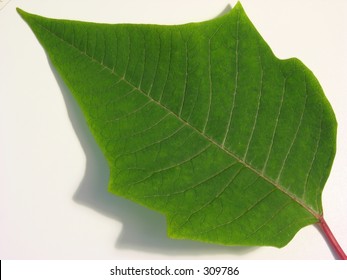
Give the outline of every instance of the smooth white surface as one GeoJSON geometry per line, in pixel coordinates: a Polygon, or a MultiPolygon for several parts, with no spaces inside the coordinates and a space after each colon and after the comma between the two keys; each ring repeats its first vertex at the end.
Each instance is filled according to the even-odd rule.
{"type": "MultiPolygon", "coordinates": [[[[173,1],[149,0],[107,0],[93,1],[43,0],[21,1],[11,0],[0,12],[0,259],[333,259],[333,255],[317,228],[313,225],[302,229],[285,248],[230,248],[187,241],[171,240],[166,237],[165,220],[161,215],[118,197],[107,193],[108,170],[107,165],[86,126],[80,111],[67,89],[51,66],[42,48],[29,28],[16,12],[15,7],[49,17],[75,19],[88,21],[119,23],[123,22],[142,23],[174,24],[211,19],[224,11],[228,4],[234,6],[236,1],[219,0],[173,1]]],[[[347,251],[347,115],[346,111],[347,103],[347,1],[304,0],[288,1],[266,0],[243,0],[242,4],[250,19],[279,58],[298,57],[315,73],[333,107],[339,124],[337,153],[332,171],[323,193],[323,205],[326,219],[342,247],[347,251]]]]}

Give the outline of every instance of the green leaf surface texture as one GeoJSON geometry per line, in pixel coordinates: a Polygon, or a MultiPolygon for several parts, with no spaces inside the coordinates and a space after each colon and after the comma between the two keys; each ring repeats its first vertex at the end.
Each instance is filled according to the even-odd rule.
{"type": "Polygon", "coordinates": [[[294,58],[283,60],[277,58],[249,20],[239,2],[232,10],[225,15],[209,21],[179,25],[121,24],[102,24],[46,18],[17,10],[31,28],[46,51],[50,59],[82,109],[87,122],[108,163],[110,170],[109,191],[160,212],[166,216],[169,237],[194,240],[227,245],[271,246],[282,247],[290,241],[300,228],[318,222],[322,214],[321,194],[331,168],[335,153],[337,123],[333,111],[316,78],[302,62],[294,58]]]}

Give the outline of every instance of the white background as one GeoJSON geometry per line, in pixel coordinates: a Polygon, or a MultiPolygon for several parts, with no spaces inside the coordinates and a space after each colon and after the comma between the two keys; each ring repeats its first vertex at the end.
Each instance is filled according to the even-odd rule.
{"type": "MultiPolygon", "coordinates": [[[[119,23],[123,22],[140,23],[175,24],[211,19],[223,12],[229,3],[232,7],[237,2],[233,0],[173,0],[169,1],[157,0],[97,0],[61,1],[45,0],[19,1],[12,0],[0,10],[0,259],[333,259],[334,257],[317,227],[311,226],[302,229],[286,247],[281,249],[267,247],[257,248],[224,247],[188,241],[171,240],[166,237],[166,225],[163,216],[133,203],[107,193],[108,167],[86,126],[80,111],[48,60],[42,48],[29,28],[16,12],[16,7],[49,17],[75,19],[87,21],[119,23]]],[[[255,26],[279,58],[299,57],[316,75],[333,107],[339,124],[337,153],[332,171],[323,193],[323,203],[325,218],[343,248],[347,250],[347,86],[347,0],[291,0],[285,1],[271,0],[243,0],[242,5],[255,26]]]]}

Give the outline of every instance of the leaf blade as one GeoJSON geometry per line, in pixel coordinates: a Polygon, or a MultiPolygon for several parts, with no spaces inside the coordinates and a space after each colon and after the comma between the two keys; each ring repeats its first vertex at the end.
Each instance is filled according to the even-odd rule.
{"type": "Polygon", "coordinates": [[[167,215],[169,221],[169,233],[171,237],[193,239],[226,244],[284,246],[302,226],[317,222],[321,211],[320,194],[328,175],[335,150],[336,121],[319,85],[310,71],[297,60],[278,61],[252,25],[239,3],[229,15],[211,21],[178,26],[128,25],[102,25],[45,19],[30,15],[24,15],[83,109],[88,123],[108,160],[111,169],[110,190],[167,215]],[[322,174],[316,188],[309,183],[317,172],[322,174]],[[299,157],[306,170],[298,173],[296,166],[299,157]],[[306,161],[299,153],[308,151],[313,155],[306,161]],[[300,127],[314,126],[317,135],[300,127]],[[305,89],[303,94],[297,94],[298,84],[305,89]],[[112,48],[114,54],[107,53],[110,45],[117,45],[112,48]],[[308,137],[312,141],[308,144],[301,140],[308,137]],[[293,114],[295,107],[301,108],[298,114],[293,114]],[[257,178],[253,186],[249,180],[253,177],[257,178]],[[79,69],[84,69],[83,75],[77,75],[79,69]],[[280,232],[278,240],[271,235],[280,232]],[[287,124],[296,123],[290,130],[287,124]],[[306,113],[307,101],[311,109],[306,113]],[[324,114],[326,118],[314,119],[324,114]],[[231,39],[224,41],[225,34],[231,39]],[[65,50],[63,56],[58,48],[65,50]],[[325,150],[331,151],[327,158],[325,150]],[[238,38],[240,31],[244,39],[238,38]],[[141,133],[142,138],[133,137],[141,133]],[[181,204],[186,200],[187,208],[181,204]],[[150,57],[157,57],[150,63],[150,57]],[[69,65],[65,61],[75,61],[69,65]]]}

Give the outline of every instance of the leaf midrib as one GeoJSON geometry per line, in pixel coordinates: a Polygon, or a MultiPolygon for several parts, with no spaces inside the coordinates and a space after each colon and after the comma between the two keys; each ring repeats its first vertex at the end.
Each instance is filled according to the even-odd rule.
{"type": "Polygon", "coordinates": [[[123,81],[130,86],[145,96],[151,101],[166,111],[170,114],[174,116],[185,125],[190,128],[196,132],[205,139],[232,157],[241,164],[247,168],[272,185],[280,191],[289,197],[301,206],[318,220],[320,220],[322,216],[313,209],[306,204],[303,200],[299,198],[294,194],[290,192],[267,176],[262,172],[253,167],[245,161],[231,151],[227,150],[223,145],[221,145],[211,138],[190,124],[168,108],[164,105],[154,99],[148,94],[140,88],[129,81],[125,78],[126,74],[120,75],[108,66],[101,62],[97,60],[93,57],[88,55],[86,51],[83,51],[71,43],[65,40],[60,36],[56,33],[36,21],[36,24],[40,27],[60,40],[67,45],[80,52],[81,55],[86,57],[92,62],[98,64],[109,71],[113,75],[120,79],[117,81],[123,81]]]}

